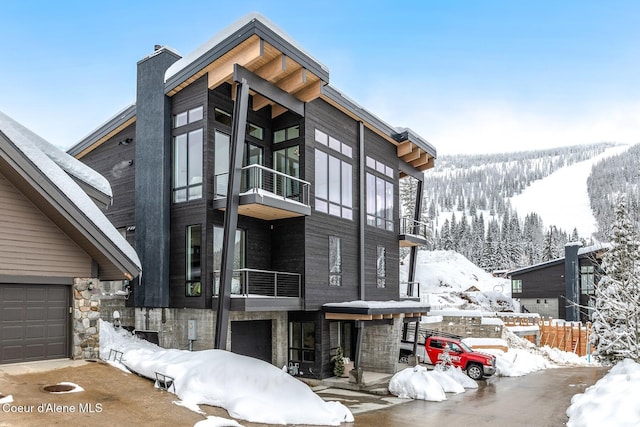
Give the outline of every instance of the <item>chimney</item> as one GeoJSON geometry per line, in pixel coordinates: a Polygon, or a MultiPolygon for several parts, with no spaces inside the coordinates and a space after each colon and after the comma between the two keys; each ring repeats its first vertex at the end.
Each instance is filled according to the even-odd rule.
{"type": "Polygon", "coordinates": [[[565,314],[565,319],[568,321],[580,321],[579,307],[578,306],[580,300],[579,277],[579,263],[578,252],[581,246],[581,242],[570,242],[565,245],[565,295],[566,299],[565,304],[566,309],[565,314]]]}

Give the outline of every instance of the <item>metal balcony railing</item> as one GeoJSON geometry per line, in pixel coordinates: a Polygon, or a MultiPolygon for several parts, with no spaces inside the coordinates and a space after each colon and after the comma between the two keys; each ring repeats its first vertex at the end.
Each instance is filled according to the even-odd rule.
{"type": "Polygon", "coordinates": [[[420,298],[420,282],[400,282],[400,297],[401,299],[405,298],[409,298],[416,299],[420,298]]]}
{"type": "Polygon", "coordinates": [[[428,240],[428,224],[424,222],[414,220],[413,218],[403,217],[400,224],[400,234],[407,235],[413,235],[422,237],[428,240]]]}
{"type": "MultiPolygon", "coordinates": [[[[237,295],[248,296],[285,297],[300,298],[302,294],[302,289],[301,274],[295,273],[281,272],[245,268],[241,269],[233,270],[231,295],[237,295]]],[[[213,295],[219,296],[220,271],[214,271],[213,295]]]]}
{"type": "MultiPolygon", "coordinates": [[[[266,192],[283,199],[297,202],[309,206],[310,183],[306,181],[287,175],[283,173],[257,164],[242,167],[241,186],[240,194],[252,191],[258,193],[262,191],[266,192]]],[[[214,181],[215,199],[226,198],[228,182],[228,173],[220,174],[214,176],[214,181]]]]}

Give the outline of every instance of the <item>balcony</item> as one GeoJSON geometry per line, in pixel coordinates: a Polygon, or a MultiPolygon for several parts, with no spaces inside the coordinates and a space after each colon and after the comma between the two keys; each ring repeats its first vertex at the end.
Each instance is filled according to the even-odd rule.
{"type": "Polygon", "coordinates": [[[423,222],[417,221],[411,218],[406,217],[402,218],[401,217],[399,240],[401,247],[408,247],[426,245],[429,241],[427,236],[428,224],[423,222]]]}
{"type": "MultiPolygon", "coordinates": [[[[311,211],[309,200],[310,183],[260,165],[253,164],[242,168],[241,185],[238,213],[242,215],[267,220],[275,220],[310,215],[311,211]]],[[[214,196],[213,207],[222,210],[226,210],[226,195],[228,183],[228,173],[214,175],[214,196]]]]}
{"type": "MultiPolygon", "coordinates": [[[[244,268],[233,270],[231,289],[231,311],[258,311],[281,310],[303,310],[302,279],[300,274],[294,273],[244,268]]],[[[213,294],[215,299],[219,296],[220,271],[215,271],[213,287],[213,294]]]]}
{"type": "Polygon", "coordinates": [[[402,300],[420,301],[420,282],[400,282],[400,286],[399,299],[402,300]]]}

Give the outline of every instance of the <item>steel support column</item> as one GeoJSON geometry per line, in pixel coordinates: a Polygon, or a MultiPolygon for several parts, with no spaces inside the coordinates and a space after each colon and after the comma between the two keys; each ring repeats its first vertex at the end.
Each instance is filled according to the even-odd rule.
{"type": "Polygon", "coordinates": [[[360,213],[359,217],[358,252],[358,260],[359,264],[358,269],[359,287],[359,291],[358,295],[360,300],[365,300],[365,239],[366,209],[366,205],[365,196],[366,192],[365,185],[366,180],[365,169],[365,155],[364,126],[363,122],[358,122],[359,154],[359,209],[360,213]]]}
{"type": "Polygon", "coordinates": [[[235,247],[235,238],[238,220],[239,198],[247,121],[249,94],[249,86],[245,79],[237,83],[237,88],[232,121],[232,133],[230,151],[230,162],[224,222],[220,285],[219,289],[214,348],[219,349],[226,349],[227,333],[229,326],[229,314],[231,302],[231,293],[235,247]]]}
{"type": "MultiPolygon", "coordinates": [[[[411,246],[410,257],[408,281],[407,289],[409,294],[413,297],[415,277],[418,246],[411,246]]],[[[414,212],[414,219],[416,222],[420,221],[422,208],[423,194],[423,180],[419,178],[416,191],[416,198],[414,212]]],[[[419,321],[416,321],[413,346],[413,355],[417,357],[417,347],[418,339],[419,321]]],[[[416,234],[416,229],[411,231],[416,234]]]]}

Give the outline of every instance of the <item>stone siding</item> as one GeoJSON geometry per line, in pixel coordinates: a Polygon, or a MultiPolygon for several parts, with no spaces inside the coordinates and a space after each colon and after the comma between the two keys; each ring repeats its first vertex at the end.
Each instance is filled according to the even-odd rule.
{"type": "Polygon", "coordinates": [[[100,289],[98,279],[92,278],[74,278],[73,295],[73,359],[94,359],[99,357],[99,322],[101,305],[100,302],[100,289]]]}
{"type": "Polygon", "coordinates": [[[365,371],[372,371],[392,374],[396,372],[397,363],[399,358],[401,334],[403,324],[402,319],[393,319],[386,322],[363,322],[364,326],[363,332],[361,352],[360,367],[365,371]]]}

